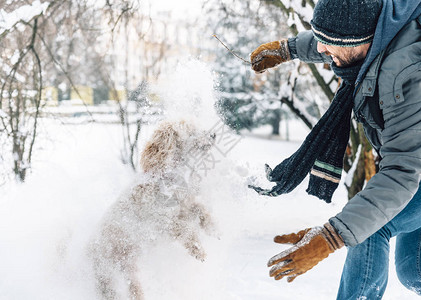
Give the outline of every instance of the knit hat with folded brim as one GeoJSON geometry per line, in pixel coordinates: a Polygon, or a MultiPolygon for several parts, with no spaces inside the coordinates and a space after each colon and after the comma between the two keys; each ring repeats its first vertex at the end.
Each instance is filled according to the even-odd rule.
{"type": "Polygon", "coordinates": [[[373,39],[377,23],[378,17],[381,11],[382,5],[382,0],[319,0],[314,9],[313,18],[311,22],[313,34],[318,41],[324,44],[345,47],[353,47],[371,42],[373,39]]]}

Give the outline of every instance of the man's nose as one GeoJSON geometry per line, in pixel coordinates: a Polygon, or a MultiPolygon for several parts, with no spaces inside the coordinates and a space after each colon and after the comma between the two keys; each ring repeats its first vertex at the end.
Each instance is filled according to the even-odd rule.
{"type": "Polygon", "coordinates": [[[327,51],[327,49],[325,45],[320,42],[317,42],[317,50],[319,53],[323,53],[327,51]]]}

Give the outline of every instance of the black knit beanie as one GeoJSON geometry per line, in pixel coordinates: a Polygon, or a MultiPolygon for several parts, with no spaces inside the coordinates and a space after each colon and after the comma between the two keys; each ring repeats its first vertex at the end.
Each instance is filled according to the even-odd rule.
{"type": "Polygon", "coordinates": [[[377,23],[382,7],[382,0],[319,0],[314,9],[313,18],[311,22],[313,33],[317,40],[324,44],[345,47],[353,47],[371,42],[373,38],[377,23]]]}

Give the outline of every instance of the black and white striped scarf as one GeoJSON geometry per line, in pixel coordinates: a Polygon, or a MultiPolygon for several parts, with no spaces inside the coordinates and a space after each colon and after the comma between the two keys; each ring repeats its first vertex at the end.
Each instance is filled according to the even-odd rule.
{"type": "Polygon", "coordinates": [[[350,132],[350,123],[353,104],[353,100],[354,84],[360,70],[362,63],[354,65],[349,67],[341,68],[332,63],[332,68],[336,75],[342,79],[342,83],[326,112],[310,132],[301,146],[293,155],[286,159],[272,170],[268,165],[265,165],[266,169],[266,176],[269,181],[277,183],[272,189],[266,190],[255,186],[249,185],[249,187],[257,191],[260,195],[275,196],[290,192],[302,182],[309,172],[310,178],[307,193],[315,196],[330,203],[332,196],[340,181],[343,165],[344,154],[348,143],[350,132]]]}

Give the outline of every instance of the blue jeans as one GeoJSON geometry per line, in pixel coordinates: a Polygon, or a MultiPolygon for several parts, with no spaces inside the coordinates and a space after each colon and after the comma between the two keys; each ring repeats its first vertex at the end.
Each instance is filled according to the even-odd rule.
{"type": "Polygon", "coordinates": [[[395,264],[398,277],[402,284],[421,296],[421,187],[406,207],[393,219],[382,228],[362,243],[354,247],[349,247],[341,279],[337,300],[368,300],[381,299],[385,291],[388,279],[389,257],[389,244],[390,238],[396,236],[395,264]]]}

